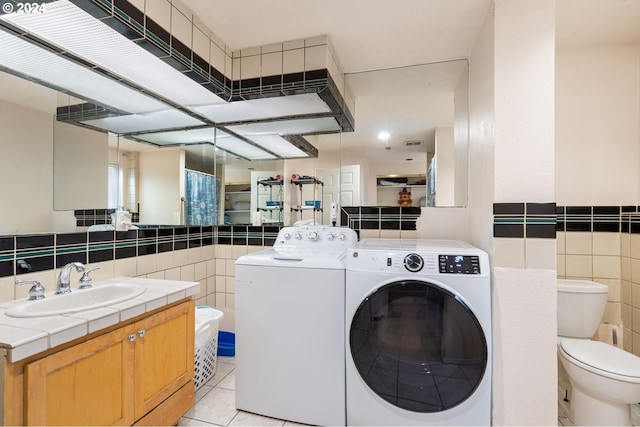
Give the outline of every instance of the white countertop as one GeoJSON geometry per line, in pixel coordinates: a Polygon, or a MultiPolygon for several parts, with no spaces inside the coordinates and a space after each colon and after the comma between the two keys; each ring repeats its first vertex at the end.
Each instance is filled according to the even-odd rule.
{"type": "MultiPolygon", "coordinates": [[[[8,349],[9,362],[15,362],[54,347],[162,307],[166,305],[197,294],[200,286],[199,282],[164,280],[141,278],[120,277],[93,283],[94,287],[114,282],[138,284],[146,287],[146,291],[140,295],[127,301],[95,309],[61,315],[41,317],[26,318],[10,317],[5,314],[7,308],[18,301],[12,301],[0,303],[0,348],[8,349]]],[[[44,294],[49,296],[54,293],[44,294]]]]}

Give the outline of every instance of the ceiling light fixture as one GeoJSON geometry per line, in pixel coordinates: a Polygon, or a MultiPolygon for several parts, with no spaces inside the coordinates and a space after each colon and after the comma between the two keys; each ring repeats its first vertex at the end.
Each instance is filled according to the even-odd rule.
{"type": "Polygon", "coordinates": [[[220,148],[250,159],[295,158],[317,156],[317,149],[299,135],[341,132],[342,126],[322,96],[317,92],[229,103],[69,0],[55,0],[46,3],[46,13],[21,14],[15,13],[0,15],[0,69],[87,101],[91,108],[80,114],[75,113],[82,104],[67,108],[74,114],[60,115],[59,119],[70,123],[112,132],[156,145],[171,146],[202,143],[212,140],[213,126],[218,127],[224,138],[218,140],[220,148]],[[142,134],[163,129],[172,131],[142,134]],[[185,129],[195,132],[186,134],[185,129]]]}
{"type": "Polygon", "coordinates": [[[216,147],[220,148],[226,151],[250,160],[275,160],[277,157],[257,147],[247,143],[239,139],[227,134],[228,135],[218,136],[215,143],[216,147]]]}
{"type": "Polygon", "coordinates": [[[68,60],[22,39],[0,31],[0,69],[14,75],[31,80],[51,88],[104,105],[116,111],[123,111],[135,113],[145,113],[167,109],[168,106],[145,94],[107,78],[96,72],[68,60]]]}
{"type": "Polygon", "coordinates": [[[280,135],[268,134],[266,135],[256,135],[244,136],[257,144],[265,148],[283,158],[295,158],[308,157],[308,154],[290,143],[280,135]]]}
{"type": "Polygon", "coordinates": [[[15,13],[3,15],[1,19],[75,55],[128,81],[141,88],[180,106],[191,108],[204,105],[221,104],[227,102],[214,94],[152,54],[67,0],[58,0],[46,4],[46,13],[35,14],[15,13]]]}
{"type": "Polygon", "coordinates": [[[219,148],[248,160],[268,160],[277,159],[278,156],[266,150],[256,146],[236,136],[212,127],[204,128],[179,130],[131,135],[129,138],[159,146],[175,146],[207,143],[214,144],[219,148]]]}
{"type": "Polygon", "coordinates": [[[253,120],[258,120],[267,118],[271,119],[279,117],[294,116],[299,116],[313,114],[328,114],[332,112],[324,101],[316,93],[304,94],[292,95],[281,97],[274,97],[231,102],[226,104],[198,107],[194,109],[199,112],[204,116],[217,123],[229,123],[253,120]]]}
{"type": "Polygon", "coordinates": [[[386,141],[390,138],[390,134],[388,132],[384,131],[383,131],[378,134],[378,139],[385,141],[386,141]]]}

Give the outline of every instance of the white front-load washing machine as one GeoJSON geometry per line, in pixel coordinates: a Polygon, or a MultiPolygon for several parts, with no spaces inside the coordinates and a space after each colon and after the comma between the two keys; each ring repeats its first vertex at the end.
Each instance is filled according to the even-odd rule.
{"type": "Polygon", "coordinates": [[[344,425],[346,421],[345,396],[345,371],[344,310],[346,249],[357,242],[357,234],[350,228],[319,226],[287,227],[281,229],[272,248],[240,257],[235,263],[235,305],[236,339],[235,400],[237,409],[286,420],[315,425],[344,425]]]}
{"type": "Polygon", "coordinates": [[[491,425],[492,358],[490,266],[487,253],[464,242],[443,240],[412,240],[366,239],[347,251],[346,290],[346,367],[347,425],[491,425]]]}

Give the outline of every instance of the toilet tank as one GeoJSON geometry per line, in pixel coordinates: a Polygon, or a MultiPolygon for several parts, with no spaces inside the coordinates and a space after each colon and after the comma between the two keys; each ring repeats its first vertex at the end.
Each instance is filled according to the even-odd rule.
{"type": "Polygon", "coordinates": [[[558,279],[557,284],[557,303],[558,325],[558,335],[563,337],[584,338],[591,338],[595,333],[602,319],[608,298],[608,286],[595,282],[586,280],[558,279]]]}

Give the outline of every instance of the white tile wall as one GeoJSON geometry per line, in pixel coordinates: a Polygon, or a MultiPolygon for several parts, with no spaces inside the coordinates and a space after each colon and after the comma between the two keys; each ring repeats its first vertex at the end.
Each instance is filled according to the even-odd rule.
{"type": "Polygon", "coordinates": [[[565,236],[566,254],[577,255],[591,255],[593,252],[593,242],[592,233],[582,232],[568,232],[565,236]]]}
{"type": "Polygon", "coordinates": [[[494,246],[494,261],[495,265],[502,267],[520,268],[525,269],[525,246],[524,239],[500,238],[494,238],[493,242],[494,246]]]}
{"type": "Polygon", "coordinates": [[[281,75],[283,72],[283,55],[282,51],[278,51],[280,52],[275,52],[263,54],[262,59],[262,75],[265,76],[281,75]]]}
{"type": "Polygon", "coordinates": [[[257,78],[262,76],[261,68],[261,56],[257,55],[240,58],[240,79],[257,78]]]}
{"type": "Polygon", "coordinates": [[[285,50],[283,53],[283,73],[286,74],[291,73],[300,72],[304,71],[305,60],[304,47],[299,49],[291,50],[285,50]]]}
{"type": "MultiPolygon", "coordinates": [[[[193,49],[195,53],[203,59],[208,61],[210,53],[210,46],[211,42],[207,35],[197,27],[193,27],[193,49]]],[[[224,69],[223,67],[219,68],[215,67],[221,71],[224,69]]]]}
{"type": "Polygon", "coordinates": [[[307,47],[305,50],[305,54],[304,59],[305,63],[304,68],[306,70],[312,70],[323,69],[327,67],[326,61],[327,55],[327,50],[328,50],[326,45],[317,45],[319,46],[307,47]]]}
{"type": "Polygon", "coordinates": [[[185,16],[179,9],[174,6],[172,9],[171,18],[171,24],[170,31],[172,35],[185,45],[190,48],[192,48],[192,34],[193,26],[190,17],[185,16]]]}
{"type": "Polygon", "coordinates": [[[171,27],[171,4],[166,0],[157,0],[153,1],[146,1],[146,14],[154,21],[163,28],[169,30],[171,27]]]}
{"type": "Polygon", "coordinates": [[[304,39],[298,39],[300,40],[296,40],[288,41],[283,43],[283,50],[296,50],[303,49],[304,47],[304,39]]]}
{"type": "Polygon", "coordinates": [[[524,240],[525,246],[525,260],[526,268],[537,269],[556,269],[556,242],[551,239],[538,239],[528,238],[524,240]]]}
{"type": "Polygon", "coordinates": [[[588,279],[592,278],[592,255],[579,255],[567,254],[565,263],[566,273],[566,277],[573,278],[588,279]]]}

